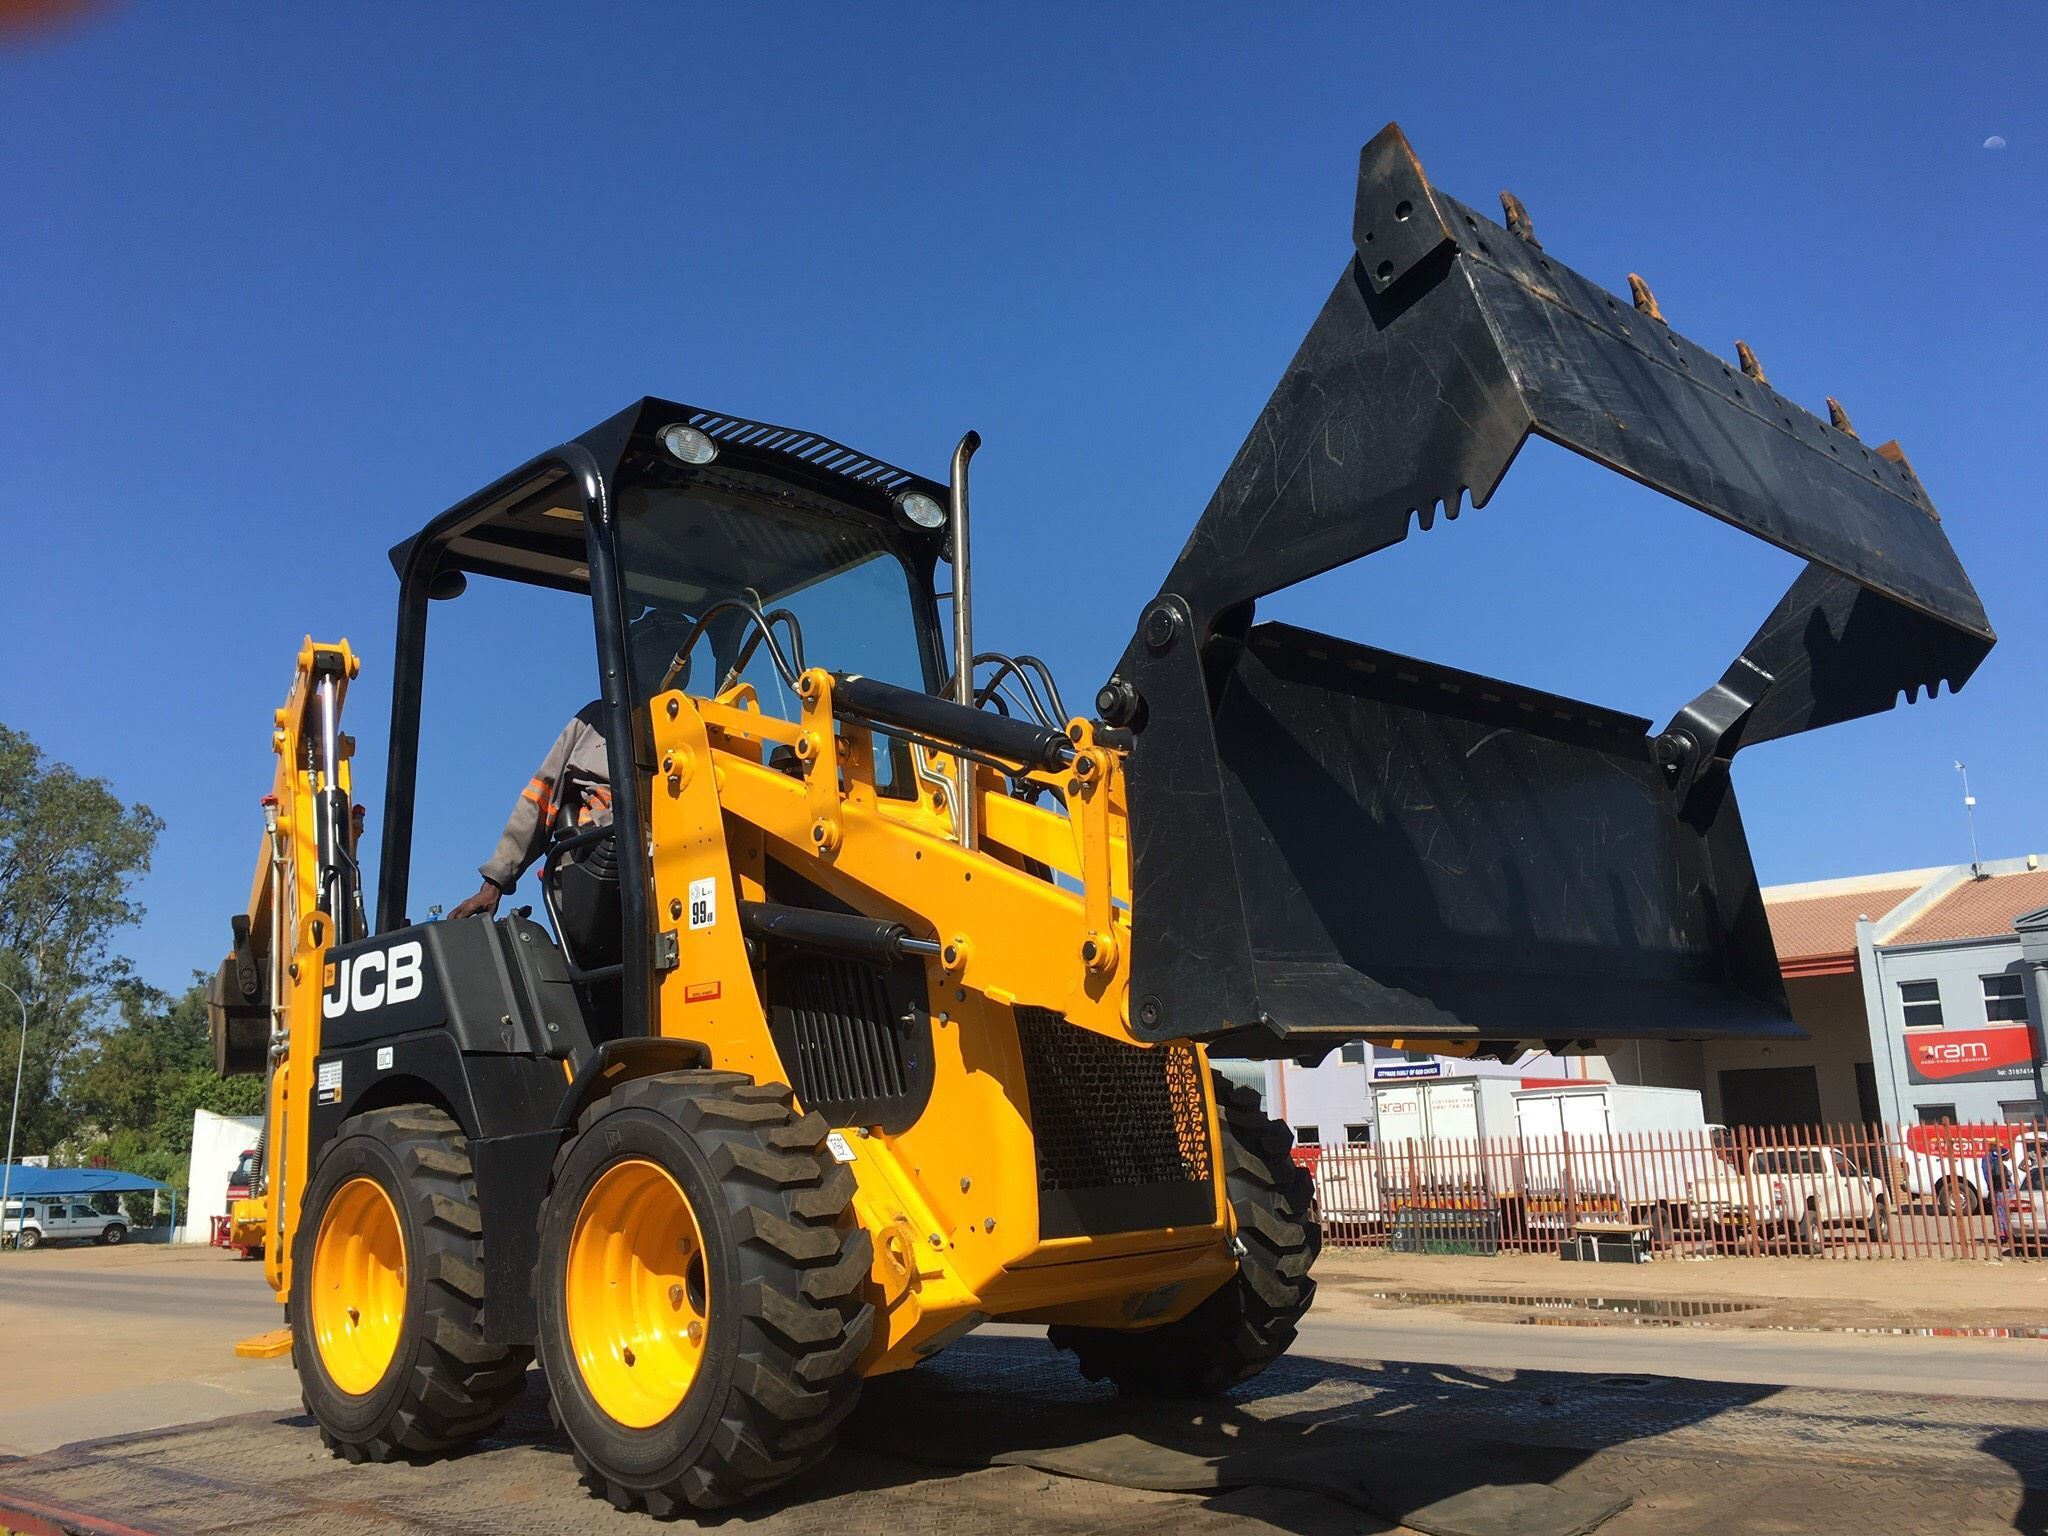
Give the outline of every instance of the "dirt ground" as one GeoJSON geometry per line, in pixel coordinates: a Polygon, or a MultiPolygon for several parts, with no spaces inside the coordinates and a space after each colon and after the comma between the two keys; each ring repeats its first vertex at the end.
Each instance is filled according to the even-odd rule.
{"type": "Polygon", "coordinates": [[[2048,1329],[2048,1263],[1929,1259],[1871,1260],[1758,1257],[1663,1259],[1642,1265],[1566,1263],[1553,1255],[1503,1254],[1490,1257],[1397,1254],[1384,1250],[1326,1249],[1317,1264],[1318,1308],[1330,1312],[1426,1305],[1477,1318],[1528,1317],[1533,1312],[1556,1311],[1560,1321],[1671,1324],[1740,1328],[1917,1330],[2048,1329]],[[1669,1304],[1644,1311],[1595,1308],[1582,1304],[1591,1299],[1669,1304]]]}

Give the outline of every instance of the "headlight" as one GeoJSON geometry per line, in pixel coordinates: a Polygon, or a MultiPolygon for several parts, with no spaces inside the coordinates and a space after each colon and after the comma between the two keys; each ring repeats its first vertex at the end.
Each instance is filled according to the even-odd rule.
{"type": "Polygon", "coordinates": [[[945,524],[947,517],[947,511],[933,498],[920,492],[909,492],[898,497],[898,505],[907,519],[917,526],[927,529],[937,529],[945,524]]]}
{"type": "Polygon", "coordinates": [[[712,462],[717,454],[717,446],[710,437],[698,429],[679,423],[664,427],[659,434],[660,441],[673,456],[687,464],[702,465],[712,462]]]}

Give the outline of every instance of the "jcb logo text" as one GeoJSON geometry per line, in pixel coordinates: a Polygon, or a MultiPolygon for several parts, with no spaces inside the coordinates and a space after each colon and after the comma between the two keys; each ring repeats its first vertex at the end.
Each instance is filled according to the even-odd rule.
{"type": "Polygon", "coordinates": [[[371,951],[337,961],[330,967],[331,979],[322,999],[323,1017],[334,1018],[346,1012],[372,1011],[385,1005],[406,1002],[419,995],[423,986],[423,946],[417,940],[398,944],[385,951],[371,951]]]}

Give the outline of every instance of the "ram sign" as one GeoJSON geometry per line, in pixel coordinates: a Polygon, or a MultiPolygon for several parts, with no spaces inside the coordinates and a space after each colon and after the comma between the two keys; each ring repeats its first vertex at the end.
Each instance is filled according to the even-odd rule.
{"type": "Polygon", "coordinates": [[[1977,1029],[1934,1029],[1906,1034],[1903,1043],[1910,1082],[1919,1086],[2032,1078],[2034,1069],[2029,1027],[2019,1026],[1977,1029]]]}

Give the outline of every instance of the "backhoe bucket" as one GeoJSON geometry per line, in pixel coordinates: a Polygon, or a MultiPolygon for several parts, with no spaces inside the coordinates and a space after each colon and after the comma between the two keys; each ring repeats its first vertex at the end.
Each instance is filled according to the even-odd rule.
{"type": "Polygon", "coordinates": [[[1134,854],[1132,1027],[1146,1039],[1197,1038],[1237,1055],[1306,1057],[1348,1038],[1459,1042],[1483,1049],[1613,1038],[1795,1037],[1727,769],[1737,747],[1888,709],[1902,695],[1963,685],[1995,638],[1922,486],[1895,445],[1866,449],[1832,401],[1830,425],[1771,390],[1751,355],[1734,367],[1668,328],[1646,286],[1621,301],[1546,254],[1510,198],[1512,232],[1431,186],[1397,126],[1362,151],[1353,258],[1219,487],[1101,696],[1105,715],[1136,732],[1129,763],[1134,854]],[[1644,719],[1251,617],[1255,599],[1391,545],[1470,498],[1483,507],[1529,434],[1537,433],[1810,562],[1734,664],[1660,732],[1644,719]]]}

